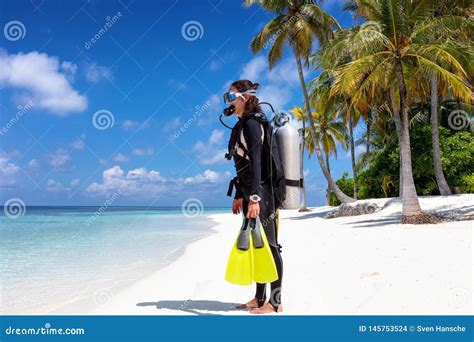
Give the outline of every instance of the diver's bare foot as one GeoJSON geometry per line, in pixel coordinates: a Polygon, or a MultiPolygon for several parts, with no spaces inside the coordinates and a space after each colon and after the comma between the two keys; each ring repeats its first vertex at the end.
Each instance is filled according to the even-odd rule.
{"type": "Polygon", "coordinates": [[[244,304],[238,305],[237,304],[236,309],[253,309],[258,308],[258,300],[255,298],[244,304]]]}
{"type": "Polygon", "coordinates": [[[271,303],[266,303],[266,304],[259,308],[254,309],[249,312],[252,314],[266,314],[278,312],[282,312],[283,311],[281,303],[280,305],[279,305],[277,310],[275,312],[275,309],[271,303]]]}

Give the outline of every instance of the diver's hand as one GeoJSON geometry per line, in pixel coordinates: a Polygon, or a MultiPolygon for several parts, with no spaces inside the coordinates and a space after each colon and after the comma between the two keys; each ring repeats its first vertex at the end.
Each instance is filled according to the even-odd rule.
{"type": "Polygon", "coordinates": [[[232,210],[233,214],[239,214],[241,211],[243,203],[243,199],[241,198],[237,199],[234,199],[232,205],[232,210]]]}
{"type": "Polygon", "coordinates": [[[250,202],[248,206],[247,218],[255,218],[259,215],[260,211],[260,207],[258,202],[250,202]]]}

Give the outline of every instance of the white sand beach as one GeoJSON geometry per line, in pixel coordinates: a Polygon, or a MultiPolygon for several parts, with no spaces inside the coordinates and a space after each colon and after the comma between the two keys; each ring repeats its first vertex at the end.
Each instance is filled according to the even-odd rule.
{"type": "MultiPolygon", "coordinates": [[[[324,215],[335,208],[325,207],[313,208],[311,212],[299,213],[295,210],[282,211],[280,241],[283,246],[284,273],[282,298],[284,314],[323,315],[468,315],[473,313],[473,244],[474,221],[462,221],[428,225],[402,225],[398,223],[401,207],[399,200],[382,199],[375,201],[381,206],[388,204],[383,210],[374,214],[323,220],[324,215]]],[[[176,261],[117,293],[110,292],[106,293],[107,298],[93,310],[76,305],[64,311],[58,309],[55,314],[143,315],[220,314],[231,315],[248,313],[232,309],[234,305],[251,299],[254,294],[254,286],[241,287],[229,284],[224,279],[227,258],[239,228],[241,217],[230,214],[213,215],[215,234],[190,244],[176,261]]],[[[420,197],[422,209],[440,212],[452,210],[456,213],[474,214],[474,195],[458,195],[446,197],[420,197]]]]}

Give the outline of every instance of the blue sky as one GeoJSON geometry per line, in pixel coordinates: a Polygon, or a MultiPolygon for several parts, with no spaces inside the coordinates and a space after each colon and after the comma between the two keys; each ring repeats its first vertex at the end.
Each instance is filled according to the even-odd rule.
{"type": "MultiPolygon", "coordinates": [[[[301,94],[292,55],[287,54],[272,72],[268,71],[265,52],[253,56],[248,47],[250,39],[272,17],[257,6],[246,8],[241,5],[242,1],[130,1],[67,1],[37,0],[0,2],[0,22],[3,33],[0,37],[0,194],[2,202],[16,196],[29,205],[101,205],[113,195],[115,205],[179,205],[188,198],[197,198],[207,205],[227,205],[230,201],[225,195],[229,178],[234,172],[231,162],[226,161],[223,156],[229,133],[217,120],[224,106],[220,96],[233,79],[248,78],[263,85],[257,96],[281,109],[290,109],[296,104],[301,105],[301,94]]],[[[305,159],[309,205],[323,204],[325,182],[315,158],[305,159]]],[[[337,160],[332,159],[332,171],[335,178],[350,170],[350,160],[346,151],[340,151],[337,160]]],[[[341,1],[326,1],[325,7],[344,27],[351,24],[350,16],[340,11],[341,1]]],[[[308,80],[315,73],[307,72],[308,80]]]]}

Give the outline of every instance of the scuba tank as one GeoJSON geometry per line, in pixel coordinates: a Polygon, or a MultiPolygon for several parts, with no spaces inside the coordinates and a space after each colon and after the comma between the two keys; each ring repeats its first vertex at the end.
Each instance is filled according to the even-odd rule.
{"type": "MultiPolygon", "coordinates": [[[[269,173],[276,175],[272,179],[272,187],[275,192],[275,198],[279,205],[282,209],[298,209],[300,206],[300,190],[303,186],[303,182],[301,177],[300,160],[299,133],[290,123],[290,114],[280,111],[276,113],[271,104],[267,102],[260,102],[260,104],[264,104],[269,106],[274,114],[269,126],[269,136],[271,137],[269,142],[269,151],[276,150],[271,155],[269,164],[276,168],[269,173]]],[[[223,123],[222,116],[230,116],[233,112],[233,106],[225,109],[223,114],[219,118],[220,122],[227,128],[231,129],[233,128],[223,123]]],[[[228,196],[231,196],[232,190],[235,184],[233,179],[229,185],[228,196]]],[[[230,160],[232,156],[228,153],[225,157],[230,160]]]]}
{"type": "Polygon", "coordinates": [[[289,114],[282,112],[278,112],[272,120],[275,128],[275,135],[277,142],[280,157],[283,167],[285,176],[286,196],[283,206],[284,209],[298,209],[300,206],[300,189],[303,186],[301,177],[300,164],[300,159],[299,134],[296,128],[290,124],[290,118],[289,114]]]}

